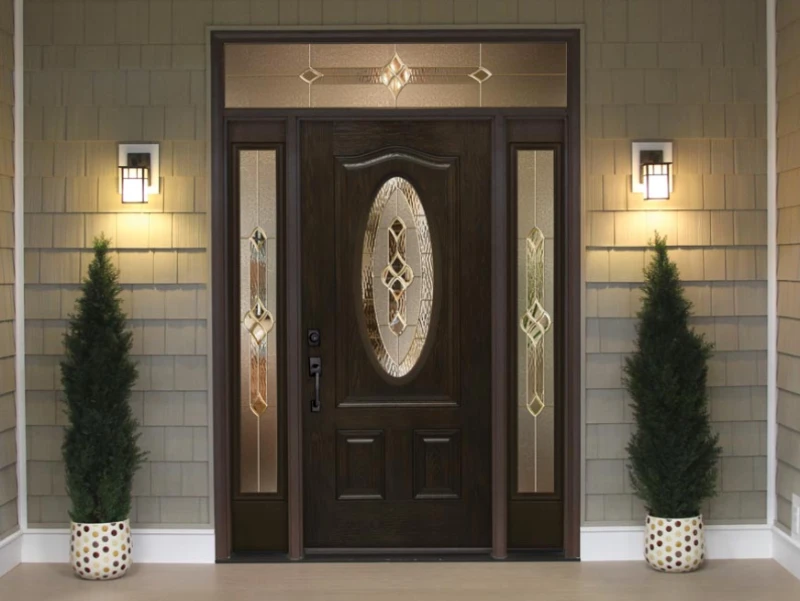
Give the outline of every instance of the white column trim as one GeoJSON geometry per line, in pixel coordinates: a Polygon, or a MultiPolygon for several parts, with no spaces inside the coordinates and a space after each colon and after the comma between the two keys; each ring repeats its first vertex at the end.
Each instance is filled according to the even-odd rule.
{"type": "Polygon", "coordinates": [[[767,254],[768,268],[767,381],[767,524],[772,525],[777,521],[777,493],[776,482],[777,460],[777,337],[778,330],[777,305],[778,286],[777,281],[777,118],[776,15],[776,0],[766,0],[767,76],[767,215],[768,241],[767,254]]]}
{"type": "Polygon", "coordinates": [[[788,571],[797,578],[800,579],[800,540],[795,539],[786,534],[780,526],[773,526],[773,556],[776,561],[788,571]]]}
{"type": "Polygon", "coordinates": [[[28,518],[27,505],[26,398],[25,353],[25,310],[24,231],[24,77],[23,0],[15,0],[14,5],[14,181],[14,212],[15,318],[15,376],[16,434],[17,454],[16,458],[17,474],[17,497],[18,521],[20,529],[27,527],[28,518]]]}
{"type": "Polygon", "coordinates": [[[21,558],[23,535],[21,531],[17,531],[0,541],[0,577],[12,570],[16,566],[21,563],[21,558]]]}

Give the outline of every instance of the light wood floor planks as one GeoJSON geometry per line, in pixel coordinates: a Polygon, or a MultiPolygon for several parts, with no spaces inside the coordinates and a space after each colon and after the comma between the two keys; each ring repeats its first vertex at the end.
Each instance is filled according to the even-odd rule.
{"type": "Polygon", "coordinates": [[[301,601],[349,601],[358,600],[383,601],[794,601],[800,600],[800,582],[772,560],[710,561],[702,571],[687,575],[663,575],[650,570],[642,563],[345,563],[266,564],[199,566],[139,564],[123,579],[112,582],[85,582],[75,578],[67,565],[47,564],[26,564],[17,567],[0,580],[0,598],[4,601],[301,601]]]}

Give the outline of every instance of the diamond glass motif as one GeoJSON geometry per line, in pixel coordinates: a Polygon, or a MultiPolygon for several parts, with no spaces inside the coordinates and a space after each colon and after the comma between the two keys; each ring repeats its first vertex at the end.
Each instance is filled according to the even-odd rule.
{"type": "Polygon", "coordinates": [[[397,216],[388,229],[388,264],[382,272],[382,282],[389,291],[389,325],[394,334],[399,336],[406,330],[405,305],[405,298],[406,290],[414,280],[414,274],[412,269],[405,260],[406,251],[405,246],[406,228],[405,223],[397,216]]]}
{"type": "Polygon", "coordinates": [[[324,76],[322,73],[311,67],[309,67],[299,75],[300,79],[310,85],[316,81],[324,76]]]}
{"type": "Polygon", "coordinates": [[[432,247],[426,215],[415,189],[408,181],[400,177],[394,177],[386,182],[377,193],[369,213],[364,239],[361,276],[362,280],[362,298],[367,337],[377,360],[386,373],[394,377],[402,377],[411,371],[421,356],[429,331],[433,304],[434,282],[432,247]]]}
{"type": "Polygon", "coordinates": [[[469,77],[481,84],[487,80],[492,77],[492,73],[488,69],[481,67],[473,72],[469,74],[469,77]]]}
{"type": "Polygon", "coordinates": [[[256,304],[253,308],[245,314],[242,323],[251,335],[253,343],[260,346],[265,342],[274,325],[273,317],[270,311],[266,309],[261,300],[257,299],[256,304]]]}
{"type": "Polygon", "coordinates": [[[396,52],[394,56],[383,68],[379,77],[379,81],[389,89],[395,97],[396,97],[405,86],[411,80],[412,74],[411,70],[402,60],[396,52]]]}
{"type": "Polygon", "coordinates": [[[534,418],[538,417],[546,406],[544,399],[544,336],[552,325],[551,317],[542,304],[544,300],[544,275],[545,265],[544,254],[545,236],[538,227],[534,227],[530,232],[525,242],[526,248],[526,289],[527,309],[521,317],[519,324],[527,339],[526,350],[528,369],[528,388],[526,398],[526,406],[528,411],[534,418]]]}
{"type": "Polygon", "coordinates": [[[259,394],[258,394],[255,399],[251,402],[250,407],[252,413],[258,417],[264,414],[268,407],[266,400],[259,394]]]}

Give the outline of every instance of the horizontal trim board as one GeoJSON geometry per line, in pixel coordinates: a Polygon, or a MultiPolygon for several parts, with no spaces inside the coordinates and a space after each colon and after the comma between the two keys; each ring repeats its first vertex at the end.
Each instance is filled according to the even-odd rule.
{"type": "MultiPolygon", "coordinates": [[[[214,563],[214,531],[210,529],[199,530],[167,529],[134,529],[132,545],[133,549],[133,559],[135,563],[166,563],[185,564],[214,563]]],[[[68,561],[70,532],[68,529],[27,529],[24,534],[21,559],[23,563],[59,563],[68,561]]]]}
{"type": "Polygon", "coordinates": [[[426,107],[412,108],[403,107],[394,109],[359,107],[346,108],[330,107],[293,107],[289,108],[259,107],[246,108],[240,107],[222,108],[223,118],[230,120],[265,120],[281,121],[293,116],[302,121],[324,121],[337,120],[346,121],[370,119],[380,121],[411,119],[422,121],[433,120],[490,120],[499,115],[511,120],[541,120],[568,119],[568,107],[455,107],[443,109],[426,107]]]}
{"type": "MultiPolygon", "coordinates": [[[[721,525],[706,527],[706,559],[760,559],[772,557],[772,533],[769,525],[721,525]]],[[[632,561],[643,560],[644,540],[644,526],[624,526],[620,527],[581,527],[581,560],[586,561],[632,561]]]]}
{"type": "Polygon", "coordinates": [[[792,538],[788,535],[779,527],[773,526],[772,530],[773,538],[773,556],[776,561],[796,578],[800,579],[800,541],[792,538]]]}
{"type": "Polygon", "coordinates": [[[0,577],[11,571],[15,567],[21,563],[23,535],[21,531],[17,531],[0,541],[0,577]]]}

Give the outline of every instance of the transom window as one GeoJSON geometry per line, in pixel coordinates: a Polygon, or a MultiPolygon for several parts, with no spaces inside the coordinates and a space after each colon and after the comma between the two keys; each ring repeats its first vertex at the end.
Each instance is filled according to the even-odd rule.
{"type": "Polygon", "coordinates": [[[384,108],[500,107],[565,107],[567,94],[566,60],[566,43],[537,42],[531,43],[355,44],[226,44],[225,49],[225,103],[227,108],[384,108]]]}

